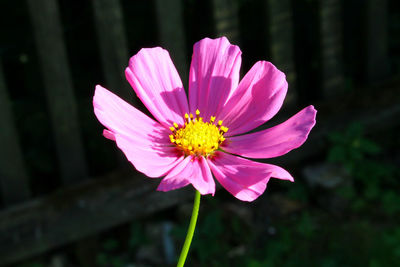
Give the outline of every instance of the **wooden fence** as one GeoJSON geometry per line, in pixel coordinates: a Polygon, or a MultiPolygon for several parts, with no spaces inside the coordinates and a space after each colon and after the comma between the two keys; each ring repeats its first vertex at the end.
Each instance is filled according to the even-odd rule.
{"type": "MultiPolygon", "coordinates": [[[[41,70],[47,106],[52,127],[51,135],[54,140],[62,185],[46,195],[32,198],[32,178],[27,169],[19,133],[15,124],[14,110],[4,71],[0,66],[0,185],[2,200],[0,215],[0,265],[10,264],[26,258],[81,239],[112,227],[172,206],[191,197],[191,188],[165,193],[155,192],[156,182],[143,179],[141,174],[117,169],[100,177],[89,178],[85,143],[82,139],[81,125],[68,56],[58,0],[27,0],[26,7],[29,12],[37,54],[41,70]]],[[[327,0],[295,2],[287,0],[243,1],[209,0],[210,14],[203,17],[212,21],[214,36],[226,35],[233,43],[241,44],[241,40],[251,39],[242,28],[241,13],[247,4],[253,5],[261,15],[254,26],[259,33],[264,33],[266,54],[270,60],[286,73],[290,84],[290,89],[286,106],[289,111],[300,102],[306,102],[299,96],[303,87],[298,80],[303,66],[313,62],[299,62],[305,56],[299,55],[296,31],[301,31],[296,24],[296,12],[302,12],[299,5],[316,13],[318,42],[318,72],[312,74],[319,82],[320,87],[318,97],[313,98],[325,110],[335,110],[334,98],[341,101],[346,77],[343,60],[343,7],[340,0],[327,0]]],[[[99,47],[99,55],[106,85],[124,99],[133,99],[123,75],[123,70],[130,56],[125,28],[133,26],[125,24],[123,6],[119,0],[91,0],[91,5],[99,47]]],[[[318,125],[302,151],[292,153],[284,159],[287,164],[319,153],[325,146],[324,135],[333,129],[342,129],[350,121],[356,119],[361,121],[372,131],[398,125],[399,105],[392,105],[383,109],[372,107],[355,110],[342,109],[334,113],[322,113],[318,125]]],[[[150,0],[157,22],[159,44],[169,50],[183,79],[187,79],[189,65],[187,35],[191,29],[185,28],[185,10],[189,2],[177,0],[150,0]]],[[[367,63],[365,73],[368,81],[379,81],[390,75],[388,47],[388,26],[384,21],[388,11],[387,1],[367,0],[364,9],[367,14],[363,24],[367,32],[364,36],[367,47],[364,55],[367,63]]],[[[355,96],[346,100],[350,102],[358,100],[355,96]]],[[[200,5],[191,1],[190,5],[200,5]]]]}

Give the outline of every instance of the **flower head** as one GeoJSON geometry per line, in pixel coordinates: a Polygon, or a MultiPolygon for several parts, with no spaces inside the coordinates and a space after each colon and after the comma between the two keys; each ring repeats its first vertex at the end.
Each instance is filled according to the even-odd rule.
{"type": "Polygon", "coordinates": [[[256,162],[245,158],[270,158],[280,156],[303,144],[315,123],[316,111],[313,106],[308,106],[283,123],[268,129],[252,133],[247,133],[264,123],[274,116],[282,105],[288,86],[284,74],[269,62],[259,60],[239,82],[239,73],[241,62],[241,51],[237,46],[231,45],[226,37],[215,39],[203,39],[195,44],[191,63],[189,79],[189,98],[187,98],[181,81],[167,51],[159,47],[142,49],[130,59],[129,65],[125,71],[127,79],[136,93],[155,119],[150,118],[103,87],[97,85],[93,101],[95,114],[100,122],[107,128],[104,132],[104,136],[114,141],[137,170],[150,177],[164,177],[158,187],[159,191],[168,191],[191,184],[202,194],[215,194],[214,176],[222,186],[238,199],[245,201],[253,201],[265,191],[268,182],[271,177],[292,181],[292,176],[283,168],[273,165],[256,162]]]}

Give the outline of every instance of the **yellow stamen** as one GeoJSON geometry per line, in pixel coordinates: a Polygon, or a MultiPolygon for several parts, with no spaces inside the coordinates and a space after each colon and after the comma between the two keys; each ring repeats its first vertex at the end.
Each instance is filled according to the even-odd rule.
{"type": "Polygon", "coordinates": [[[218,125],[214,125],[215,120],[215,116],[211,116],[210,121],[205,123],[203,117],[200,117],[200,112],[197,108],[196,113],[196,117],[194,120],[192,114],[185,114],[185,125],[179,128],[178,123],[173,123],[174,127],[170,127],[173,134],[169,136],[172,143],[178,148],[183,151],[186,156],[190,155],[201,156],[210,156],[225,140],[224,134],[228,131],[228,127],[222,126],[222,120],[218,120],[218,125]]]}
{"type": "Polygon", "coordinates": [[[228,131],[228,128],[223,126],[222,127],[221,125],[220,130],[225,133],[228,131]]]}

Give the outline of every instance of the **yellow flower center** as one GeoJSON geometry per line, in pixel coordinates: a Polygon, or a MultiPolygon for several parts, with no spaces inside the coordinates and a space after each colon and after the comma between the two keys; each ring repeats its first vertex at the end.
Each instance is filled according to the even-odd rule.
{"type": "Polygon", "coordinates": [[[204,122],[202,117],[199,117],[200,111],[196,109],[196,118],[194,118],[193,114],[185,114],[185,124],[181,128],[177,123],[173,123],[173,126],[169,127],[173,134],[169,135],[171,142],[184,152],[186,155],[207,156],[216,151],[225,139],[223,135],[228,131],[227,127],[222,126],[222,122],[220,119],[215,125],[214,123],[216,118],[212,115],[209,122],[204,122]]]}

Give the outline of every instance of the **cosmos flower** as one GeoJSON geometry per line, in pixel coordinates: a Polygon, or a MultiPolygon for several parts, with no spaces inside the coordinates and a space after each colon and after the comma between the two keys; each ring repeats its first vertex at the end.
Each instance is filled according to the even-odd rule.
{"type": "Polygon", "coordinates": [[[239,83],[239,73],[241,62],[241,52],[238,46],[230,44],[226,37],[215,39],[203,39],[195,44],[191,63],[189,79],[189,99],[187,97],[180,78],[167,51],[159,47],[142,49],[131,58],[125,73],[127,79],[140,99],[154,117],[154,120],[106,89],[97,84],[93,101],[94,111],[99,121],[107,128],[103,133],[105,137],[114,141],[137,170],[152,178],[163,177],[157,189],[161,191],[173,190],[192,184],[202,195],[215,193],[215,182],[213,176],[230,194],[243,201],[253,201],[265,191],[268,182],[271,177],[286,180],[293,181],[293,177],[281,167],[254,161],[246,158],[259,159],[277,157],[287,153],[303,144],[315,123],[316,111],[313,106],[308,106],[286,121],[269,129],[248,133],[273,117],[281,107],[287,92],[288,85],[284,74],[268,61],[259,61],[252,67],[239,83]]]}

